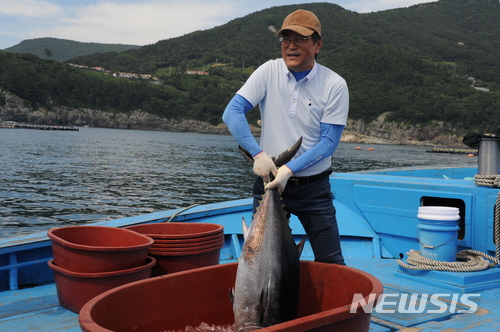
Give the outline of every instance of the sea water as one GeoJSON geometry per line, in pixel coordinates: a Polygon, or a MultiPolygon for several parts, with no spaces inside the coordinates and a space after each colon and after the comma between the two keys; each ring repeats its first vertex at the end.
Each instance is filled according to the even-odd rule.
{"type": "MultiPolygon", "coordinates": [[[[80,131],[53,131],[22,129],[0,129],[0,237],[10,237],[45,231],[54,226],[75,225],[90,223],[185,207],[195,204],[205,204],[251,197],[252,186],[255,178],[251,167],[238,152],[236,141],[230,136],[152,131],[91,128],[80,128],[80,131]]],[[[416,146],[340,143],[332,159],[332,167],[335,172],[343,172],[400,167],[438,165],[466,165],[477,166],[477,157],[470,158],[460,154],[427,153],[428,147],[416,146]]]]}

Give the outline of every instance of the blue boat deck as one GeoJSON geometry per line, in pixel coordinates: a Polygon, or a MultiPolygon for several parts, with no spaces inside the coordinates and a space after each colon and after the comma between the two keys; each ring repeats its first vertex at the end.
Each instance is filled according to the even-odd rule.
{"type": "MultiPolygon", "coordinates": [[[[422,205],[442,205],[459,207],[461,216],[458,249],[473,249],[494,255],[493,229],[495,200],[500,189],[476,186],[471,179],[477,170],[468,168],[447,168],[443,169],[419,169],[333,174],[331,179],[346,265],[368,272],[377,278],[384,284],[384,299],[372,312],[370,331],[487,331],[500,330],[500,270],[499,266],[480,272],[468,272],[408,271],[398,265],[396,261],[410,249],[419,249],[417,234],[417,208],[422,205]]],[[[0,240],[0,331],[80,331],[77,314],[63,308],[59,304],[51,270],[46,265],[51,256],[51,244],[45,234],[34,234],[24,237],[0,240]]],[[[221,263],[233,262],[240,255],[242,243],[241,218],[251,221],[251,199],[234,201],[194,207],[186,211],[173,210],[99,223],[105,226],[121,227],[146,222],[164,222],[175,216],[174,221],[223,223],[225,230],[225,245],[221,252],[221,263]]],[[[291,226],[298,242],[304,232],[298,220],[292,217],[291,226]]],[[[307,243],[301,259],[312,260],[314,254],[307,243]]]]}
{"type": "MultiPolygon", "coordinates": [[[[76,332],[81,331],[78,321],[78,315],[60,306],[57,297],[56,289],[54,283],[41,286],[15,291],[3,292],[0,302],[0,331],[61,331],[76,332]]],[[[457,313],[458,310],[467,310],[471,307],[460,304],[453,309],[450,305],[444,313],[381,313],[373,312],[370,331],[396,331],[414,327],[421,331],[441,331],[449,329],[449,331],[493,331],[500,330],[500,314],[498,310],[498,299],[500,295],[500,288],[492,290],[482,291],[479,297],[470,297],[469,300],[474,301],[479,309],[474,313],[457,313]]],[[[399,267],[394,259],[368,258],[346,258],[346,264],[367,272],[373,275],[383,282],[384,288],[384,294],[390,294],[382,310],[390,311],[397,308],[401,294],[441,294],[445,293],[442,288],[430,286],[424,283],[411,282],[395,275],[399,267]]],[[[451,303],[451,297],[447,297],[447,303],[451,303]]]]}

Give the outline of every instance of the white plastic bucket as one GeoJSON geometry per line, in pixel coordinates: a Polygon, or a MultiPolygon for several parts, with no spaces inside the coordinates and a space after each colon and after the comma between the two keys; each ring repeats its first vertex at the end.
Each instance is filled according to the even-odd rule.
{"type": "Polygon", "coordinates": [[[441,261],[455,261],[457,250],[457,240],[460,220],[459,209],[454,207],[432,206],[422,206],[418,208],[418,218],[419,222],[417,226],[419,235],[420,249],[421,255],[426,258],[441,261]]]}

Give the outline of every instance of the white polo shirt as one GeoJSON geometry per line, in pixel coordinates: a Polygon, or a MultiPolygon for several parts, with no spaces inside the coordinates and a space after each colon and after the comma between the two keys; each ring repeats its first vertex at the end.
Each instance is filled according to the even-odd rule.
{"type": "MultiPolygon", "coordinates": [[[[255,107],[259,103],[261,113],[262,127],[260,146],[269,156],[276,156],[290,147],[302,136],[303,143],[296,157],[302,154],[320,141],[320,123],[346,125],[349,105],[349,95],[346,82],[341,76],[329,69],[315,62],[313,69],[306,77],[298,82],[288,69],[283,59],[279,58],[265,63],[256,70],[237,93],[246,99],[255,107]]],[[[331,167],[331,158],[326,158],[318,163],[293,175],[297,176],[307,176],[317,174],[331,167]]]]}

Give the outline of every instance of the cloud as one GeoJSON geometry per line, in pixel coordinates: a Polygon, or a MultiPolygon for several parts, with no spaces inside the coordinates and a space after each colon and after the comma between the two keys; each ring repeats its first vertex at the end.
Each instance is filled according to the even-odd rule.
{"type": "Polygon", "coordinates": [[[0,0],[0,14],[2,14],[14,16],[27,18],[34,17],[39,17],[54,16],[62,13],[64,9],[61,7],[52,3],[46,1],[28,0],[0,0]]]}
{"type": "MultiPolygon", "coordinates": [[[[242,17],[256,11],[271,7],[294,3],[315,2],[307,0],[277,0],[271,4],[268,0],[247,0],[243,1],[225,0],[78,0],[0,0],[0,49],[11,46],[25,39],[52,37],[87,42],[114,43],[143,45],[155,43],[160,40],[181,36],[193,31],[208,29],[224,24],[238,17],[242,17]]],[[[338,0],[334,2],[347,9],[362,13],[408,6],[424,2],[432,2],[430,0],[338,0]]]]}
{"type": "Polygon", "coordinates": [[[160,40],[183,35],[191,31],[211,28],[224,23],[233,18],[236,11],[237,4],[232,0],[210,2],[197,0],[160,1],[156,1],[120,3],[116,1],[102,1],[95,4],[71,8],[71,12],[59,17],[54,17],[54,22],[49,25],[37,27],[36,35],[76,40],[86,42],[116,43],[144,45],[154,43],[160,40]],[[220,13],[224,13],[223,18],[220,13]]]}

